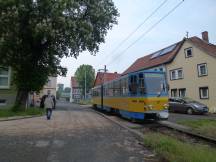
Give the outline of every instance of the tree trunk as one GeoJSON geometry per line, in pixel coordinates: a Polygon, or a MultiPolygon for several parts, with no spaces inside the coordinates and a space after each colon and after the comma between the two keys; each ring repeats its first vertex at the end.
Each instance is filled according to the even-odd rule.
{"type": "Polygon", "coordinates": [[[26,103],[28,98],[28,91],[27,90],[23,90],[19,89],[17,93],[15,104],[16,110],[23,109],[26,107],[26,103]]]}

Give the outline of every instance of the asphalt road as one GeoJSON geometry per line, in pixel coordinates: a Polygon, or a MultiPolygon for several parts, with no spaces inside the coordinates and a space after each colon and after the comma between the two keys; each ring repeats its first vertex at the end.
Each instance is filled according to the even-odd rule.
{"type": "Polygon", "coordinates": [[[35,118],[0,122],[0,162],[76,162],[150,162],[154,162],[159,161],[154,153],[153,153],[146,148],[139,144],[139,142],[131,133],[116,125],[96,113],[91,109],[72,104],[64,103],[58,103],[57,108],[53,113],[52,119],[50,121],[46,120],[45,116],[35,118]]]}

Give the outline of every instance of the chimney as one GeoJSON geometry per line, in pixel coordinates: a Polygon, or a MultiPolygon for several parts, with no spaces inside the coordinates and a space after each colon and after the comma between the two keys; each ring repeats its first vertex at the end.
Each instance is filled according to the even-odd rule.
{"type": "Polygon", "coordinates": [[[203,32],[202,33],[202,39],[208,43],[209,43],[208,33],[209,32],[205,31],[203,32]]]}

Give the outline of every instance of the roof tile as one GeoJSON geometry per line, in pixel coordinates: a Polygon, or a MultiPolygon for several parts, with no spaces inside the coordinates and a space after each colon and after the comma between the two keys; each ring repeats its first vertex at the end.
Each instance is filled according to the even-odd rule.
{"type": "MultiPolygon", "coordinates": [[[[166,63],[172,60],[176,54],[177,52],[180,48],[183,42],[184,41],[179,41],[181,42],[176,43],[176,47],[171,51],[163,55],[153,58],[152,57],[156,52],[153,53],[149,55],[142,57],[138,59],[125,71],[124,71],[122,75],[123,75],[133,72],[143,69],[152,68],[150,67],[158,66],[158,65],[166,63]]],[[[165,50],[163,49],[167,49],[165,48],[160,50],[159,51],[165,50]]],[[[168,48],[169,47],[171,46],[166,47],[168,48]]]]}
{"type": "Polygon", "coordinates": [[[71,79],[71,87],[79,87],[79,85],[76,79],[77,78],[72,76],[71,79]]]}
{"type": "Polygon", "coordinates": [[[103,81],[103,83],[116,79],[122,75],[115,72],[116,73],[110,73],[98,72],[95,80],[94,85],[95,86],[102,84],[103,81]]]}
{"type": "Polygon", "coordinates": [[[190,38],[189,37],[189,41],[190,41],[198,47],[199,47],[205,51],[210,55],[214,57],[216,57],[216,45],[209,43],[195,36],[190,38]]]}

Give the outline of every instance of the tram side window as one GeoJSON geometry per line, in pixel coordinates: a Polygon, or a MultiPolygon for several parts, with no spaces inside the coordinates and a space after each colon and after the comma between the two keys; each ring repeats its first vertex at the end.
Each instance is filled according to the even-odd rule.
{"type": "Polygon", "coordinates": [[[139,92],[141,95],[145,94],[145,90],[144,79],[144,75],[143,74],[139,74],[139,92]]]}
{"type": "Polygon", "coordinates": [[[96,95],[96,91],[97,90],[93,89],[93,94],[94,98],[96,95]]]}
{"type": "Polygon", "coordinates": [[[109,83],[108,86],[108,96],[110,97],[114,96],[113,95],[112,83],[109,83]]]}
{"type": "Polygon", "coordinates": [[[114,81],[113,95],[116,96],[120,96],[120,81],[114,81]]]}
{"type": "Polygon", "coordinates": [[[98,96],[98,93],[96,88],[95,91],[95,96],[98,96]]]}
{"type": "Polygon", "coordinates": [[[113,96],[115,96],[115,83],[113,82],[112,84],[113,96]]]}
{"type": "Polygon", "coordinates": [[[121,96],[121,83],[119,79],[117,82],[117,96],[121,96]]]}
{"type": "Polygon", "coordinates": [[[97,96],[101,96],[101,87],[100,87],[98,88],[97,89],[97,96]]]}
{"type": "Polygon", "coordinates": [[[97,87],[96,89],[93,89],[93,96],[96,96],[94,97],[99,96],[97,87]]]}
{"type": "Polygon", "coordinates": [[[125,78],[121,80],[121,93],[124,97],[125,96],[128,94],[128,80],[129,79],[125,78]]]}
{"type": "Polygon", "coordinates": [[[137,80],[137,76],[135,75],[131,76],[130,77],[130,83],[129,90],[132,95],[136,95],[137,93],[137,87],[138,89],[137,80]]]}

